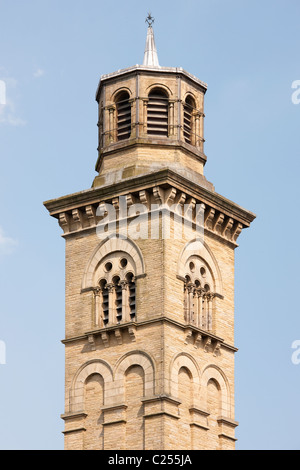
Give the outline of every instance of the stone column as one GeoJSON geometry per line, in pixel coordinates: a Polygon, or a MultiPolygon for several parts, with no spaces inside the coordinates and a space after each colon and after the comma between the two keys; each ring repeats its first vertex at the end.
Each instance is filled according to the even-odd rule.
{"type": "Polygon", "coordinates": [[[133,104],[134,104],[135,101],[136,103],[138,102],[134,99],[131,99],[128,101],[130,105],[131,126],[130,138],[135,138],[137,135],[137,125],[138,125],[136,116],[136,112],[133,112],[134,108],[133,104]]]}
{"type": "Polygon", "coordinates": [[[109,310],[108,325],[110,326],[116,323],[115,318],[114,311],[115,313],[114,304],[114,295],[115,291],[114,286],[113,284],[107,284],[109,304],[109,310]]]}
{"type": "Polygon", "coordinates": [[[207,326],[207,328],[210,332],[212,329],[212,317],[213,307],[212,303],[213,303],[214,294],[212,293],[208,293],[207,296],[207,311],[208,309],[207,317],[208,321],[207,326]]]}
{"type": "Polygon", "coordinates": [[[200,119],[200,149],[202,153],[204,150],[204,119],[205,115],[202,113],[201,112],[200,119]]]}
{"type": "Polygon", "coordinates": [[[187,287],[188,291],[188,308],[187,323],[193,323],[194,319],[194,304],[193,300],[194,290],[194,286],[193,284],[189,284],[187,287]]]}
{"type": "Polygon", "coordinates": [[[194,123],[194,140],[193,140],[196,147],[201,147],[201,143],[200,128],[200,122],[201,118],[199,113],[197,112],[193,115],[194,123]]]}
{"type": "Polygon", "coordinates": [[[202,311],[203,309],[203,298],[202,300],[203,294],[203,288],[202,290],[201,288],[197,290],[197,306],[198,304],[197,313],[198,313],[197,318],[197,327],[202,329],[203,327],[202,311]]]}
{"type": "Polygon", "coordinates": [[[202,321],[203,327],[204,329],[208,329],[208,306],[207,293],[204,293],[203,296],[203,314],[202,318],[203,322],[202,321]]]}
{"type": "Polygon", "coordinates": [[[173,137],[174,135],[174,101],[169,101],[169,128],[168,133],[169,137],[173,137]]]}
{"type": "Polygon", "coordinates": [[[128,281],[120,281],[120,284],[122,288],[122,321],[124,322],[128,322],[130,321],[129,302],[128,281]]]}
{"type": "Polygon", "coordinates": [[[187,285],[185,282],[184,291],[184,321],[187,322],[188,322],[188,290],[187,285]]]}
{"type": "Polygon", "coordinates": [[[143,133],[146,137],[147,133],[147,113],[148,99],[143,99],[143,109],[142,126],[143,133]]]}
{"type": "Polygon", "coordinates": [[[116,139],[115,132],[115,125],[114,120],[115,122],[114,115],[115,114],[114,111],[115,111],[113,106],[112,106],[108,108],[109,114],[109,143],[113,143],[116,139]]]}
{"type": "Polygon", "coordinates": [[[94,323],[96,327],[100,327],[100,329],[103,325],[103,315],[101,309],[101,291],[100,287],[98,287],[94,289],[94,323]]]}

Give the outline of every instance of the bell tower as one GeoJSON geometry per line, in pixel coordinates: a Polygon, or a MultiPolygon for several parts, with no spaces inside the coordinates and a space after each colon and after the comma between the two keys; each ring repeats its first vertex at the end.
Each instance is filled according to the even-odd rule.
{"type": "Polygon", "coordinates": [[[147,36],[143,65],[137,65],[102,76],[97,89],[99,143],[95,177],[90,189],[44,202],[51,216],[57,219],[62,230],[66,248],[65,377],[65,410],[63,416],[66,449],[145,450],[234,449],[236,423],[234,412],[234,355],[237,350],[234,343],[234,258],[238,235],[254,221],[255,215],[217,193],[213,185],[203,175],[207,157],[204,152],[204,97],[207,90],[206,84],[181,68],[159,66],[152,25],[153,19],[149,14],[147,36]]]}

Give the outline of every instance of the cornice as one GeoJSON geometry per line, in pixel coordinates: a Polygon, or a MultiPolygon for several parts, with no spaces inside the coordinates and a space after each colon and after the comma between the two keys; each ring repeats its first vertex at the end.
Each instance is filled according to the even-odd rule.
{"type": "MultiPolygon", "coordinates": [[[[166,168],[155,172],[123,180],[115,184],[93,188],[44,202],[45,206],[53,217],[57,218],[64,231],[64,235],[78,232],[96,227],[101,218],[97,218],[96,211],[100,203],[109,203],[118,206],[118,197],[125,196],[130,201],[142,203],[154,197],[165,204],[181,204],[187,201],[193,201],[193,204],[204,204],[205,209],[204,218],[204,226],[205,230],[216,236],[229,242],[233,246],[237,246],[236,241],[243,228],[247,228],[256,216],[251,212],[211,190],[193,182],[172,170],[166,168]],[[169,195],[173,193],[174,197],[169,195]]],[[[204,185],[206,180],[202,176],[204,185]]]]}
{"type": "Polygon", "coordinates": [[[195,76],[180,67],[166,67],[158,66],[156,67],[140,65],[135,65],[130,67],[119,70],[108,74],[101,75],[96,92],[95,98],[98,102],[99,93],[103,83],[117,79],[123,76],[124,77],[127,75],[134,75],[143,73],[146,74],[157,74],[161,75],[166,74],[170,74],[180,76],[192,81],[195,84],[200,87],[205,94],[207,90],[207,84],[195,76]]]}

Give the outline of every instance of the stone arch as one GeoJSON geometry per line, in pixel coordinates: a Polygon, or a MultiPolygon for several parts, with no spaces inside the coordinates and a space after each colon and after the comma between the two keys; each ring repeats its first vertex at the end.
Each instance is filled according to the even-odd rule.
{"type": "Polygon", "coordinates": [[[188,91],[184,94],[183,98],[183,102],[185,102],[188,97],[191,97],[195,103],[195,107],[196,109],[199,108],[199,105],[197,97],[193,92],[189,91],[188,91]]]}
{"type": "Polygon", "coordinates": [[[94,281],[94,274],[97,267],[101,260],[110,253],[117,252],[124,252],[129,254],[133,260],[135,264],[136,272],[136,276],[143,275],[145,272],[144,262],[143,257],[141,251],[138,247],[133,241],[128,238],[124,239],[125,238],[116,237],[114,238],[107,238],[100,243],[95,249],[91,256],[89,261],[88,261],[82,282],[82,289],[85,289],[94,287],[93,283],[94,281]]]}
{"type": "Polygon", "coordinates": [[[127,353],[120,358],[116,365],[114,369],[114,386],[118,392],[116,395],[118,396],[118,401],[122,402],[125,398],[124,381],[125,374],[128,369],[132,366],[136,365],[141,366],[144,372],[145,385],[144,383],[145,396],[151,396],[155,394],[155,370],[154,361],[149,354],[139,350],[135,350],[127,353]]]}
{"type": "Polygon", "coordinates": [[[153,83],[147,87],[146,91],[148,96],[150,92],[151,94],[151,91],[157,88],[157,89],[161,89],[167,94],[169,98],[172,94],[173,96],[172,90],[166,85],[162,83],[158,82],[159,83],[153,83]]]}
{"type": "Polygon", "coordinates": [[[194,397],[197,397],[199,393],[200,383],[200,372],[197,363],[193,357],[186,353],[178,353],[172,360],[170,366],[170,396],[177,398],[178,396],[178,378],[179,370],[183,367],[187,369],[190,373],[193,379],[193,386],[194,388],[193,393],[194,397]]]}
{"type": "Polygon", "coordinates": [[[221,273],[216,259],[214,255],[208,245],[204,242],[195,239],[188,242],[183,249],[180,254],[177,267],[177,275],[184,280],[185,274],[185,267],[187,262],[190,257],[195,255],[204,260],[205,264],[209,267],[215,284],[215,293],[222,295],[223,290],[222,283],[221,273]]]}
{"type": "Polygon", "coordinates": [[[203,405],[204,409],[207,409],[207,385],[210,380],[214,381],[219,385],[221,393],[221,414],[223,417],[232,418],[231,401],[230,387],[228,380],[226,376],[220,368],[214,365],[209,365],[203,370],[201,378],[200,400],[203,405]]]}
{"type": "Polygon", "coordinates": [[[116,98],[117,97],[119,93],[126,92],[131,96],[132,96],[132,92],[130,88],[123,86],[118,88],[112,93],[111,97],[111,101],[115,102],[116,98]]]}
{"type": "Polygon", "coordinates": [[[110,394],[113,381],[113,375],[112,370],[109,364],[101,359],[93,360],[87,362],[80,367],[74,377],[71,385],[69,402],[70,404],[70,412],[84,411],[84,385],[87,378],[93,374],[98,374],[102,376],[104,381],[104,404],[106,404],[107,398],[110,394]]]}

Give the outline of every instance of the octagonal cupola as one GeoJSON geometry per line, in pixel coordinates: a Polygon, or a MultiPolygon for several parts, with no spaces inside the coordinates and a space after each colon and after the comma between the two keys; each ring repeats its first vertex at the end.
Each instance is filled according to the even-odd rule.
{"type": "Polygon", "coordinates": [[[206,162],[204,151],[204,98],[207,88],[206,84],[181,68],[160,66],[155,43],[152,17],[147,17],[148,26],[143,65],[137,65],[101,76],[96,95],[99,108],[98,122],[99,134],[98,157],[96,165],[97,175],[92,186],[98,187],[151,172],[163,168],[169,168],[184,175],[189,179],[202,185],[208,184],[203,175],[203,168],[206,162]]]}

